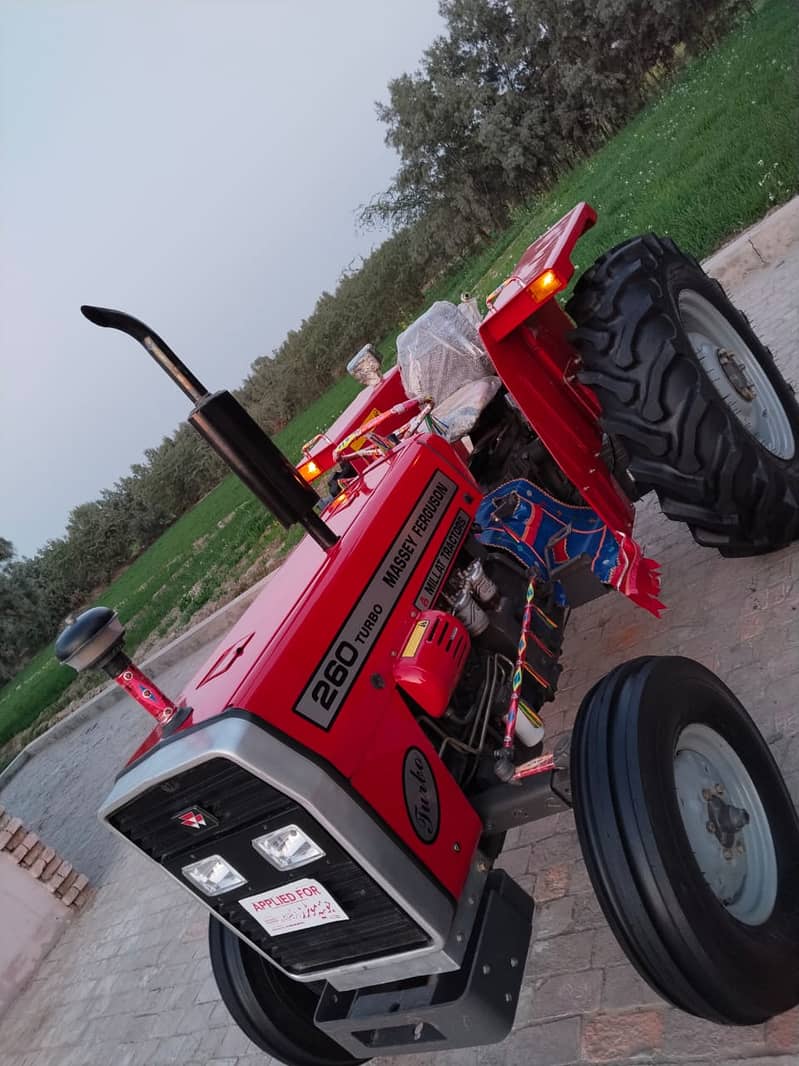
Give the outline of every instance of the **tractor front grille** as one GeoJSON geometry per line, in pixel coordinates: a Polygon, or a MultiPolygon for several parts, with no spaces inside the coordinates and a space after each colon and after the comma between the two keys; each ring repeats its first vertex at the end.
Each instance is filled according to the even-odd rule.
{"type": "Polygon", "coordinates": [[[301,805],[228,759],[217,757],[156,785],[112,813],[108,821],[141,850],[172,873],[216,913],[289,973],[308,975],[334,967],[379,958],[425,946],[431,939],[301,805]],[[271,937],[237,900],[283,886],[304,877],[316,879],[332,894],[350,920],[271,937]],[[304,830],[326,853],[321,859],[288,873],[273,868],[252,846],[252,838],[292,823],[304,830]],[[212,854],[219,854],[247,878],[247,884],[221,897],[206,897],[181,875],[182,867],[212,854]],[[176,822],[176,816],[192,807],[198,807],[218,823],[198,832],[176,822]]]}

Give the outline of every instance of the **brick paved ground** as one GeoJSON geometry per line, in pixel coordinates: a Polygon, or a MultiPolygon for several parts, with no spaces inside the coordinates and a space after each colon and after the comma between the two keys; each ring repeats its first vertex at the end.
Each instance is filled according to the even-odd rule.
{"type": "MultiPolygon", "coordinates": [[[[208,970],[204,911],[136,854],[111,839],[92,817],[124,754],[147,725],[141,716],[121,705],[37,755],[3,791],[2,801],[91,877],[98,886],[95,899],[45,961],[35,980],[0,1026],[0,1061],[6,1066],[126,1066],[173,1063],[182,1066],[265,1066],[269,1062],[231,1025],[208,970]]],[[[799,1012],[794,1011],[765,1026],[733,1031],[702,1023],[664,1006],[637,977],[623,957],[599,911],[579,857],[571,815],[560,815],[512,833],[500,863],[536,895],[537,910],[524,990],[514,1033],[503,1044],[479,1051],[405,1059],[407,1066],[552,1066],[610,1062],[775,1066],[799,1063],[799,1012]]],[[[695,546],[687,532],[663,519],[650,499],[640,505],[639,534],[649,553],[663,561],[667,615],[660,623],[613,594],[576,613],[567,636],[562,689],[547,718],[551,736],[569,727],[583,694],[595,680],[620,661],[640,654],[679,653],[695,657],[720,674],[749,707],[776,754],[798,803],[799,794],[799,546],[759,560],[725,561],[695,546]]],[[[799,245],[789,255],[735,284],[734,296],[772,347],[789,379],[799,380],[799,311],[793,296],[799,283],[799,245]]],[[[179,687],[182,678],[177,668],[160,679],[167,689],[179,687]]],[[[200,651],[181,671],[190,676],[202,655],[200,651]]]]}

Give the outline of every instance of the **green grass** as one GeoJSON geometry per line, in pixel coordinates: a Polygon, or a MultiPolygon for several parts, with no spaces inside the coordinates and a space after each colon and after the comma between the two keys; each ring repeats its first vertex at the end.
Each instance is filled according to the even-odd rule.
{"type": "Polygon", "coordinates": [[[588,200],[599,214],[598,224],[579,242],[575,259],[578,274],[606,249],[632,235],[648,231],[667,235],[699,258],[707,255],[732,235],[799,191],[797,60],[799,9],[789,0],[773,0],[710,55],[688,65],[668,90],[592,157],[569,174],[536,205],[518,213],[511,228],[511,239],[504,233],[501,243],[464,267],[442,295],[453,300],[463,288],[485,297],[508,275],[528,245],[579,200],[588,200]]]}
{"type": "MultiPolygon", "coordinates": [[[[586,199],[599,211],[599,223],[581,240],[575,256],[578,274],[603,251],[628,236],[650,230],[669,236],[698,257],[707,254],[729,237],[799,190],[799,164],[795,143],[799,117],[796,83],[797,10],[791,0],[772,0],[710,55],[688,65],[661,96],[591,158],[580,165],[535,203],[516,212],[509,227],[494,242],[461,264],[431,289],[427,299],[456,299],[466,289],[484,298],[510,271],[529,243],[579,200],[586,199]]],[[[134,650],[145,640],[186,624],[198,610],[222,592],[233,595],[246,577],[254,579],[293,542],[233,477],[224,481],[169,530],[107,588],[100,600],[116,608],[129,627],[129,646],[134,650]]],[[[48,647],[0,692],[0,744],[32,726],[40,730],[59,708],[88,689],[91,682],[57,666],[48,647]]],[[[277,436],[277,443],[296,460],[302,443],[328,426],[358,392],[357,384],[345,376],[277,436]]],[[[387,363],[394,359],[395,328],[379,346],[387,363]]]]}

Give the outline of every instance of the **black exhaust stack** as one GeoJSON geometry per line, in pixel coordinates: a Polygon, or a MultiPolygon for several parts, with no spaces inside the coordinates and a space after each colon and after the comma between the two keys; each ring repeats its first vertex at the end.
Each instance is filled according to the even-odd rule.
{"type": "Polygon", "coordinates": [[[286,528],[298,522],[323,549],[330,549],[339,539],[313,509],[320,499],[268,436],[229,392],[224,390],[211,394],[161,338],[144,323],[124,312],[84,305],[81,310],[85,317],[96,325],[118,329],[139,341],[167,374],[196,405],[187,419],[242,481],[286,528]]]}

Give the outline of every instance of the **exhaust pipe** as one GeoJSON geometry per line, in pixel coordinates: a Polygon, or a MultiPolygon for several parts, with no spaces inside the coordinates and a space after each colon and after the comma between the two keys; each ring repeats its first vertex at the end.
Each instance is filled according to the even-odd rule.
{"type": "Polygon", "coordinates": [[[117,329],[137,340],[195,405],[188,418],[189,422],[248,488],[286,528],[298,522],[325,551],[337,543],[338,537],[313,509],[320,499],[279,449],[230,392],[223,390],[212,394],[159,336],[141,321],[121,311],[84,305],[80,309],[88,320],[99,326],[117,329]]]}

